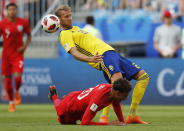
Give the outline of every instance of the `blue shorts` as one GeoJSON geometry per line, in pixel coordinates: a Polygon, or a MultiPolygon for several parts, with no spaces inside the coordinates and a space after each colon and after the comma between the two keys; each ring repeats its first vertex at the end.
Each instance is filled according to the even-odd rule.
{"type": "Polygon", "coordinates": [[[132,78],[132,76],[139,72],[141,70],[143,70],[134,63],[123,57],[118,53],[114,51],[108,51],[103,54],[103,62],[101,64],[101,68],[103,71],[105,79],[110,83],[111,83],[110,79],[112,75],[118,72],[121,72],[124,78],[130,81],[132,78]]]}

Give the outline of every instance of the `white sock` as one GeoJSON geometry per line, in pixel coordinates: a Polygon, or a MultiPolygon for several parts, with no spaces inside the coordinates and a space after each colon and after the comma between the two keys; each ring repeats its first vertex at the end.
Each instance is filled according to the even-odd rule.
{"type": "Polygon", "coordinates": [[[14,101],[9,101],[9,104],[14,104],[14,101]]]}

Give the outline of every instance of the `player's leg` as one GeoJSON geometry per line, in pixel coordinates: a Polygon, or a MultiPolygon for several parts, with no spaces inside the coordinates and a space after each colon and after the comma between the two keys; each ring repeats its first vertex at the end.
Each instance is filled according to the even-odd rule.
{"type": "Polygon", "coordinates": [[[14,112],[15,111],[15,107],[13,95],[13,91],[12,80],[12,76],[5,76],[5,88],[7,92],[9,100],[9,110],[8,108],[9,112],[14,112]]]}
{"type": "Polygon", "coordinates": [[[146,124],[146,122],[142,121],[137,114],[138,106],[140,102],[141,101],[145,91],[148,84],[149,78],[146,72],[145,72],[139,67],[134,63],[133,63],[127,59],[123,57],[121,57],[120,61],[120,65],[121,65],[124,71],[125,72],[124,77],[129,80],[133,79],[137,80],[137,82],[134,89],[132,97],[132,102],[129,115],[128,116],[126,120],[127,123],[133,123],[146,124]]]}
{"type": "Polygon", "coordinates": [[[15,104],[18,105],[21,103],[21,98],[19,90],[22,84],[22,73],[16,72],[14,74],[15,88],[15,104]]]}
{"type": "MultiPolygon", "coordinates": [[[[137,112],[138,106],[140,102],[141,101],[148,83],[149,79],[148,75],[139,67],[134,63],[133,63],[127,59],[121,56],[117,53],[115,54],[117,54],[116,58],[119,58],[119,61],[112,61],[115,63],[115,62],[119,64],[113,64],[113,66],[116,68],[112,68],[117,72],[118,70],[122,73],[114,73],[111,78],[113,80],[115,80],[121,77],[123,77],[127,79],[128,80],[134,79],[137,80],[136,86],[135,86],[132,97],[132,101],[130,113],[128,117],[127,118],[127,123],[129,123],[131,122],[128,122],[128,118],[132,118],[134,120],[131,123],[134,123],[147,124],[141,120],[137,115],[137,112]],[[123,76],[120,75],[124,74],[123,75],[123,76]]],[[[109,71],[111,72],[110,69],[109,71]]],[[[115,56],[114,57],[115,59],[115,56]]]]}
{"type": "Polygon", "coordinates": [[[54,86],[50,86],[49,89],[49,93],[48,97],[52,102],[53,100],[54,106],[55,107],[58,117],[60,114],[59,115],[60,110],[60,104],[61,100],[59,98],[57,94],[56,87],[54,86]]]}
{"type": "Polygon", "coordinates": [[[8,95],[9,103],[9,107],[8,111],[10,112],[14,112],[15,111],[15,107],[13,95],[13,91],[12,80],[12,66],[9,60],[5,59],[2,58],[1,69],[3,77],[4,75],[5,81],[4,86],[6,91],[8,95]]]}
{"type": "Polygon", "coordinates": [[[48,97],[52,102],[53,100],[54,106],[55,108],[58,116],[58,120],[60,124],[76,124],[76,121],[72,119],[69,118],[73,118],[66,115],[63,115],[62,112],[67,112],[63,110],[67,110],[64,102],[62,105],[62,102],[59,98],[57,94],[56,87],[54,86],[50,86],[49,89],[49,93],[48,97]]]}
{"type": "Polygon", "coordinates": [[[24,62],[22,58],[18,58],[20,59],[14,60],[13,65],[14,78],[15,84],[15,104],[18,105],[21,103],[21,96],[19,90],[22,85],[22,77],[24,65],[24,62]]]}
{"type": "Polygon", "coordinates": [[[138,106],[140,102],[141,101],[149,81],[149,79],[148,75],[145,71],[141,70],[132,77],[136,80],[137,80],[137,82],[134,89],[132,96],[132,101],[129,114],[126,120],[127,123],[134,123],[147,124],[147,123],[141,120],[137,114],[138,106]]]}

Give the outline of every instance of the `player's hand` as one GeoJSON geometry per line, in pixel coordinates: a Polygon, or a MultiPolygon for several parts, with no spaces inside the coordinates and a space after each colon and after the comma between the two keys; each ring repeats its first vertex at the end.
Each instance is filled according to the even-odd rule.
{"type": "Polygon", "coordinates": [[[97,54],[95,56],[91,57],[91,58],[90,62],[99,63],[101,63],[103,60],[103,56],[98,54],[98,51],[97,54]]]}
{"type": "Polygon", "coordinates": [[[174,54],[178,51],[178,47],[174,47],[174,49],[173,54],[174,54]]]}
{"type": "Polygon", "coordinates": [[[27,46],[24,45],[19,48],[18,48],[17,52],[18,50],[18,52],[23,54],[25,51],[27,46]]]}
{"type": "Polygon", "coordinates": [[[119,126],[125,126],[126,124],[126,123],[118,121],[119,120],[114,120],[116,121],[113,121],[109,123],[108,124],[108,125],[119,126]]]}

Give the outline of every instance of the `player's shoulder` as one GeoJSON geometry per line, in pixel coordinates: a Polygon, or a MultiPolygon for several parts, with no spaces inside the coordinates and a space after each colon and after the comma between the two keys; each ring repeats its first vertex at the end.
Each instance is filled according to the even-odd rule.
{"type": "Polygon", "coordinates": [[[106,100],[108,95],[107,94],[111,91],[112,87],[112,84],[100,84],[96,86],[94,92],[95,90],[95,94],[93,98],[100,101],[106,100]]]}
{"type": "Polygon", "coordinates": [[[175,24],[172,24],[172,27],[179,28],[181,27],[175,24]]]}
{"type": "Polygon", "coordinates": [[[180,26],[176,25],[177,24],[173,24],[172,27],[177,30],[180,30],[181,29],[180,26]]]}
{"type": "Polygon", "coordinates": [[[18,22],[28,23],[28,20],[24,18],[18,17],[17,18],[18,22]]]}
{"type": "Polygon", "coordinates": [[[95,87],[99,90],[107,90],[112,88],[112,84],[103,83],[98,85],[95,87]]]}
{"type": "Polygon", "coordinates": [[[165,28],[165,25],[160,25],[155,29],[160,30],[162,29],[165,28]]]}
{"type": "Polygon", "coordinates": [[[73,26],[73,28],[71,29],[75,30],[79,30],[81,29],[77,26],[73,26]]]}
{"type": "Polygon", "coordinates": [[[112,84],[104,83],[100,84],[100,85],[108,87],[112,87],[112,84]]]}
{"type": "Polygon", "coordinates": [[[60,33],[60,35],[63,35],[61,36],[66,35],[64,36],[69,35],[70,35],[74,33],[77,33],[75,32],[80,30],[81,29],[77,26],[73,26],[72,29],[62,29],[60,33]]]}
{"type": "Polygon", "coordinates": [[[8,24],[8,20],[9,19],[5,18],[1,20],[0,23],[0,27],[3,28],[8,24]]]}
{"type": "Polygon", "coordinates": [[[3,24],[7,22],[8,20],[9,19],[5,18],[1,20],[0,23],[3,24]]]}

